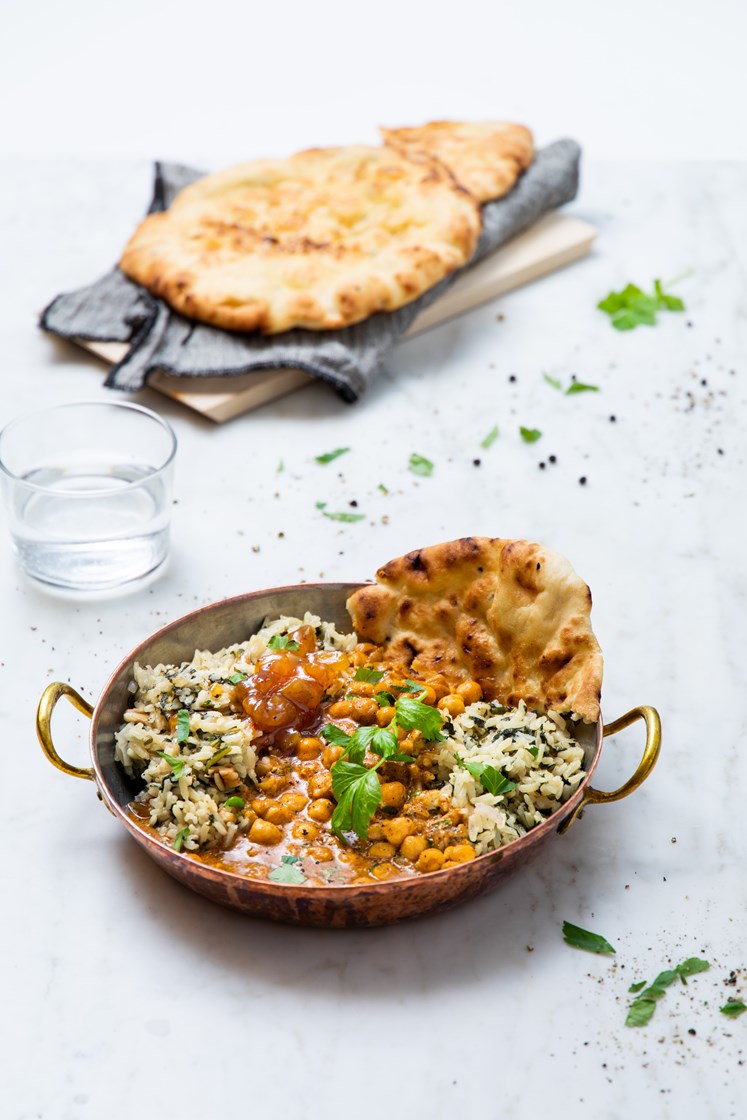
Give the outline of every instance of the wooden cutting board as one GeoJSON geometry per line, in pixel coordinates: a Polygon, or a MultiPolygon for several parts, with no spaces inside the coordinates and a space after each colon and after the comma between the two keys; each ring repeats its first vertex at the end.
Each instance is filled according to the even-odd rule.
{"type": "MultiPolygon", "coordinates": [[[[466,273],[436,302],[419,315],[405,336],[412,337],[581,258],[589,252],[597,231],[593,226],[577,218],[554,212],[546,215],[532,227],[516,237],[466,273]]],[[[187,379],[156,372],[149,380],[148,385],[219,424],[307,385],[313,378],[298,369],[289,368],[236,375],[187,379]]],[[[79,345],[111,364],[118,362],[127,353],[127,343],[92,342],[80,340],[79,345]]]]}

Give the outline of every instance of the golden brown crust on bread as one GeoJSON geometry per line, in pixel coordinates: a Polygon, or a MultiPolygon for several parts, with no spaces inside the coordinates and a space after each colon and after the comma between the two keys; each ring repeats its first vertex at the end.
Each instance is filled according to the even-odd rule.
{"type": "Polygon", "coordinates": [[[379,311],[391,311],[407,304],[471,258],[482,226],[479,206],[444,167],[430,159],[409,159],[392,148],[353,147],[309,150],[286,159],[245,164],[207,177],[180,192],[167,212],[148,215],[133,235],[119,263],[124,273],[183,314],[227,329],[276,333],[296,327],[315,330],[336,329],[355,323],[379,311]]]}
{"type": "Polygon", "coordinates": [[[524,126],[503,122],[472,122],[434,121],[416,128],[380,129],[385,143],[411,158],[427,156],[438,159],[452,172],[457,180],[480,202],[496,199],[507,193],[532,161],[534,152],[532,134],[524,126]]]}
{"type": "Polygon", "coordinates": [[[481,685],[485,697],[512,706],[523,700],[532,710],[572,712],[593,723],[599,718],[603,656],[590,626],[591,591],[562,556],[529,541],[470,537],[424,548],[389,562],[376,573],[377,582],[355,591],[347,603],[358,639],[384,645],[388,651],[420,673],[441,673],[452,682],[472,678],[481,685]]]}

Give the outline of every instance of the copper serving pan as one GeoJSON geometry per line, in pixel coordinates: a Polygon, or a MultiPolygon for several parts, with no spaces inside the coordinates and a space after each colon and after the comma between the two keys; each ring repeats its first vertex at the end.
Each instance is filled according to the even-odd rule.
{"type": "Polygon", "coordinates": [[[221,904],[256,916],[302,925],[326,927],[377,926],[448,909],[496,886],[500,880],[529,861],[548,840],[571,827],[586,806],[616,801],[635,791],[649,775],[659,755],[661,732],[659,714],[651,707],[637,707],[611,724],[583,728],[579,740],[584,747],[586,776],[571,798],[547,820],[516,841],[454,868],[369,885],[297,886],[250,879],[202,863],[163,844],[141,829],[125,810],[137,790],[114,760],[114,735],[129,704],[134,664],[178,663],[192,659],[196,648],[215,650],[250,637],[268,616],[289,615],[301,617],[307,610],[335,623],[342,631],[351,629],[345,602],[359,584],[301,584],[246,594],[201,608],[165,626],[128,654],[111,676],[94,708],[67,683],[51,683],[45,690],[37,710],[37,733],[46,758],[66,774],[94,782],[100,798],[136,841],[167,873],[197,892],[221,904]],[[617,790],[603,793],[590,786],[604,738],[642,719],[647,727],[644,753],[633,775],[617,790]],[[92,768],[81,768],[63,761],[53,743],[51,729],[52,712],[62,695],[92,720],[90,744],[92,768]]]}

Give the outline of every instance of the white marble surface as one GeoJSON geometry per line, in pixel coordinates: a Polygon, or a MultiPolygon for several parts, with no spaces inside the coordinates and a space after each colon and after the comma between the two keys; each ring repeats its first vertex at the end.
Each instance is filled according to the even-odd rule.
{"type": "MultiPolygon", "coordinates": [[[[20,578],[6,538],[0,547],[2,720],[6,769],[15,789],[2,814],[5,917],[0,928],[4,1013],[0,1018],[0,1049],[5,1059],[2,1114],[13,1120],[122,1120],[137,1115],[216,1115],[217,1108],[284,1117],[534,1116],[727,1118],[744,1116],[747,1017],[730,1022],[717,1011],[730,993],[747,997],[747,972],[725,987],[731,969],[745,970],[745,672],[745,505],[747,168],[736,165],[590,164],[574,213],[600,225],[598,246],[589,260],[402,346],[367,399],[351,408],[316,386],[218,429],[148,391],[138,398],[171,419],[179,439],[171,564],[157,583],[128,596],[86,602],[52,597],[20,578]],[[567,554],[594,591],[594,624],[607,658],[603,709],[608,720],[640,702],[658,706],[665,726],[661,765],[638,794],[616,805],[592,809],[534,865],[486,897],[442,917],[380,931],[327,933],[268,925],[220,910],[168,880],[134,845],[84,784],[64,777],[45,762],[33,736],[33,709],[46,682],[61,678],[95,699],[113,665],[142,637],[186,609],[241,591],[302,579],[361,579],[402,550],[468,533],[533,537],[567,554]],[[612,287],[693,270],[676,288],[688,310],[626,335],[615,333],[594,303],[612,287]],[[668,992],[648,1028],[624,1028],[628,985],[692,954],[709,958],[712,970],[668,992]],[[560,938],[564,918],[605,934],[618,949],[613,961],[572,950],[560,938]],[[600,393],[563,398],[544,382],[542,373],[599,384],[600,393]],[[319,516],[317,500],[339,509],[356,499],[367,521],[342,527],[319,516]],[[405,468],[413,450],[436,462],[432,479],[418,479],[405,468]],[[352,452],[326,468],[314,464],[313,455],[346,444],[352,452]],[[519,423],[543,430],[534,447],[520,442],[519,423]],[[478,443],[497,422],[502,435],[487,452],[478,443]]],[[[99,364],[38,334],[34,314],[57,290],[86,282],[108,266],[146,200],[149,174],[146,164],[39,158],[0,168],[4,258],[14,264],[0,304],[3,381],[0,422],[37,403],[104,397],[99,364]]],[[[612,789],[633,771],[643,739],[640,728],[607,742],[596,784],[612,789]]],[[[58,712],[54,735],[66,757],[85,763],[85,722],[66,708],[58,712]]]]}

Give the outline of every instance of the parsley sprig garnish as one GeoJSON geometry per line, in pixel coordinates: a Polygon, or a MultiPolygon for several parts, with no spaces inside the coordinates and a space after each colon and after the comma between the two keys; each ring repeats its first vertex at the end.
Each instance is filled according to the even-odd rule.
{"type": "Polygon", "coordinates": [[[630,1005],[625,1022],[626,1026],[636,1027],[646,1025],[654,1014],[658,1000],[662,998],[673,982],[679,978],[683,984],[687,985],[687,977],[708,970],[710,966],[709,962],[700,958],[695,957],[687,959],[673,969],[669,969],[661,971],[648,987],[643,981],[630,986],[629,992],[641,992],[630,1005]]]}
{"type": "Polygon", "coordinates": [[[413,757],[400,751],[397,727],[408,730],[418,729],[427,741],[441,741],[446,737],[440,732],[444,719],[439,710],[409,695],[400,697],[394,702],[395,714],[387,727],[369,726],[358,727],[351,737],[334,724],[327,724],[320,733],[328,742],[344,747],[343,756],[331,767],[332,785],[337,804],[330,823],[332,830],[340,839],[345,840],[345,834],[353,832],[362,840],[367,839],[370,822],[382,801],[381,786],[376,772],[384,762],[413,762],[413,757]],[[363,765],[367,751],[379,756],[379,760],[371,766],[363,765]]]}
{"type": "Polygon", "coordinates": [[[661,281],[655,278],[653,294],[649,294],[630,282],[620,293],[612,291],[597,304],[598,308],[610,316],[611,326],[620,331],[630,330],[640,325],[655,325],[658,312],[664,310],[679,312],[686,308],[682,299],[665,292],[661,281]]]}

